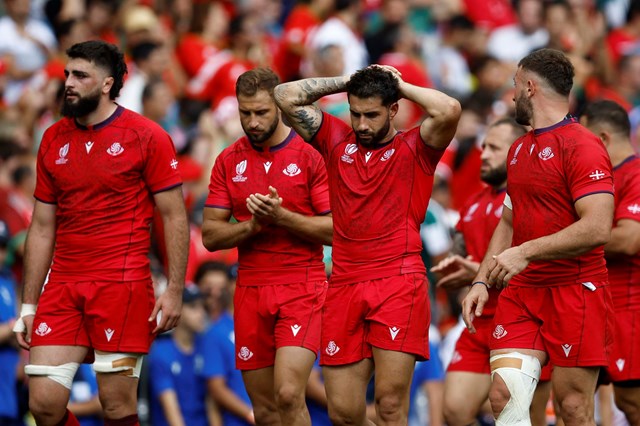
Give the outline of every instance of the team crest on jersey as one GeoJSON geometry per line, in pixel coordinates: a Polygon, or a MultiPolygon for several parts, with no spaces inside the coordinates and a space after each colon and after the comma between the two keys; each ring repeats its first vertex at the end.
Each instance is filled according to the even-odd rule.
{"type": "Polygon", "coordinates": [[[301,173],[301,171],[298,166],[294,163],[290,163],[284,170],[283,168],[283,173],[288,176],[292,177],[297,175],[301,173]]]}
{"type": "Polygon", "coordinates": [[[55,162],[55,164],[66,164],[68,161],[67,154],[68,156],[70,144],[66,143],[64,146],[59,149],[59,157],[55,162]]]}
{"type": "Polygon", "coordinates": [[[236,175],[232,179],[233,182],[243,182],[247,180],[247,177],[242,174],[246,171],[247,165],[247,161],[246,159],[241,161],[241,162],[237,164],[235,169],[236,171],[236,175]]]}
{"type": "Polygon", "coordinates": [[[380,161],[384,161],[382,162],[389,160],[394,153],[395,153],[395,149],[392,148],[384,152],[383,156],[380,159],[380,161]]]}
{"type": "Polygon", "coordinates": [[[592,172],[589,176],[592,180],[599,180],[605,177],[607,175],[603,171],[596,169],[596,170],[592,172]]]}
{"type": "Polygon", "coordinates": [[[517,162],[517,158],[518,154],[522,147],[523,143],[524,142],[520,142],[520,143],[517,147],[514,153],[514,155],[510,163],[510,165],[515,165],[517,162]]]}
{"type": "Polygon", "coordinates": [[[243,346],[240,350],[238,354],[238,356],[241,360],[246,361],[248,361],[254,355],[252,351],[248,348],[245,346],[243,346]]]}
{"type": "Polygon", "coordinates": [[[550,147],[547,147],[543,149],[543,151],[538,154],[539,158],[543,160],[544,161],[546,161],[554,157],[554,153],[552,151],[550,147]]]}
{"type": "Polygon", "coordinates": [[[107,153],[112,156],[117,156],[123,153],[124,152],[124,148],[119,142],[115,142],[107,149],[107,153]]]}
{"type": "Polygon", "coordinates": [[[353,158],[351,156],[356,153],[358,149],[356,144],[347,144],[345,148],[345,152],[341,157],[342,161],[350,164],[354,162],[353,158]]]}

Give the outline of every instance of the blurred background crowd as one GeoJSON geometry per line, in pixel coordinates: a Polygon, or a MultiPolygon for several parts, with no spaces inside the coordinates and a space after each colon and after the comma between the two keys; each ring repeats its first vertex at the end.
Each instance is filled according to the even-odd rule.
{"type": "MultiPolygon", "coordinates": [[[[191,219],[191,243],[187,280],[200,288],[201,294],[186,303],[202,298],[203,311],[183,321],[189,334],[209,336],[214,325],[229,313],[236,251],[208,253],[201,244],[200,227],[210,173],[216,155],[242,135],[235,96],[235,79],[245,71],[258,66],[272,67],[284,82],[304,77],[345,75],[372,63],[393,65],[407,82],[440,90],[460,100],[464,108],[455,138],[438,167],[433,197],[423,228],[424,260],[428,267],[448,253],[458,212],[469,196],[480,189],[480,146],[486,125],[512,112],[513,74],[518,60],[534,49],[547,46],[564,51],[572,61],[576,69],[571,110],[577,115],[590,100],[611,99],[625,107],[631,116],[633,147],[638,148],[637,132],[640,121],[640,0],[2,0],[0,7],[0,264],[0,384],[15,383],[10,394],[0,393],[0,424],[22,424],[27,387],[21,367],[26,357],[13,347],[11,328],[20,291],[24,237],[31,218],[35,180],[35,157],[43,130],[59,119],[64,83],[65,49],[80,41],[98,38],[118,45],[127,56],[129,72],[118,103],[159,123],[171,136],[178,152],[185,196],[191,219]]],[[[434,359],[424,376],[426,398],[418,398],[413,420],[419,424],[440,424],[441,379],[460,327],[458,295],[432,288],[434,359]]],[[[75,388],[75,400],[83,413],[96,412],[95,384],[91,384],[91,371],[80,370],[85,376],[75,388]]],[[[345,93],[322,98],[319,107],[348,121],[349,109],[345,93]]],[[[154,234],[152,265],[158,292],[164,281],[162,237],[154,234]]],[[[402,102],[395,126],[402,130],[420,122],[422,111],[402,102]]],[[[149,419],[159,387],[142,380],[141,419],[149,419]]],[[[214,386],[206,385],[202,395],[193,392],[192,398],[219,399],[214,386]]],[[[322,406],[321,378],[314,373],[318,400],[322,406]]],[[[158,340],[179,338],[184,330],[158,340]]],[[[327,269],[330,273],[330,252],[327,248],[327,269]]],[[[234,374],[226,370],[214,377],[234,374]]]]}

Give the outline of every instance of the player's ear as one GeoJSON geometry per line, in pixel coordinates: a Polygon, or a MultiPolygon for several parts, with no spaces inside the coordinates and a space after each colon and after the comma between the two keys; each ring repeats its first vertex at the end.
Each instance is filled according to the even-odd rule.
{"type": "Polygon", "coordinates": [[[393,119],[397,113],[399,109],[399,104],[398,102],[394,102],[394,103],[390,105],[389,110],[389,114],[391,119],[393,119]]]}
{"type": "Polygon", "coordinates": [[[115,80],[112,76],[110,76],[104,78],[101,91],[103,92],[101,93],[107,94],[109,93],[113,85],[115,80]]]}

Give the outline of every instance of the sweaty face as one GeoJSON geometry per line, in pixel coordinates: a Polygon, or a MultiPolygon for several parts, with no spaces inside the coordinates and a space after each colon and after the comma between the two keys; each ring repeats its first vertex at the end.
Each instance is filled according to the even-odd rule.
{"type": "Polygon", "coordinates": [[[103,94],[102,89],[106,79],[105,73],[90,62],[83,59],[71,59],[67,65],[65,72],[66,77],[62,113],[64,116],[77,118],[85,116],[93,112],[97,109],[103,94]]]}
{"type": "Polygon", "coordinates": [[[482,181],[494,187],[500,186],[507,180],[507,171],[506,162],[510,146],[515,138],[510,125],[504,124],[490,127],[483,142],[481,158],[482,162],[480,172],[482,181]]]}
{"type": "Polygon", "coordinates": [[[393,107],[385,107],[381,102],[379,97],[362,99],[351,95],[349,96],[351,123],[358,143],[367,147],[374,147],[379,144],[386,141],[389,135],[391,126],[391,119],[394,114],[390,109],[397,108],[397,104],[393,107]]]}
{"type": "Polygon", "coordinates": [[[254,144],[261,145],[271,137],[275,131],[280,121],[280,116],[275,102],[267,91],[261,90],[252,96],[238,95],[238,106],[241,124],[244,131],[249,140],[254,144]]]}

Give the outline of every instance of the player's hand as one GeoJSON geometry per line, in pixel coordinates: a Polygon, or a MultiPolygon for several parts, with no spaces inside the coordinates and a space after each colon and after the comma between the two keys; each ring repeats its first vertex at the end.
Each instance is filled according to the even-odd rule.
{"type": "Polygon", "coordinates": [[[270,224],[277,224],[281,220],[283,215],[282,198],[278,195],[277,190],[273,187],[269,186],[269,195],[259,194],[252,194],[246,199],[248,209],[259,223],[270,224]]]}
{"type": "Polygon", "coordinates": [[[24,329],[20,328],[16,328],[14,323],[14,332],[18,343],[21,348],[28,350],[30,349],[30,345],[32,332],[33,328],[33,322],[36,315],[27,315],[22,317],[22,322],[24,326],[24,329]]]}
{"type": "Polygon", "coordinates": [[[493,284],[499,289],[507,287],[510,280],[516,275],[524,270],[527,266],[529,262],[526,258],[521,246],[515,246],[504,251],[498,255],[494,256],[490,264],[487,276],[488,282],[493,284]]]}
{"type": "Polygon", "coordinates": [[[473,261],[471,256],[464,257],[457,255],[453,255],[444,259],[430,270],[442,276],[436,284],[437,287],[441,287],[448,290],[455,290],[469,284],[477,274],[480,264],[473,261]]]}
{"type": "Polygon", "coordinates": [[[489,298],[488,291],[485,285],[481,284],[477,284],[472,286],[462,302],[462,311],[463,319],[470,333],[474,333],[477,331],[473,325],[474,318],[481,316],[484,307],[489,298]]]}
{"type": "Polygon", "coordinates": [[[160,295],[156,301],[154,308],[148,320],[150,322],[155,321],[158,323],[152,333],[163,333],[172,329],[177,325],[181,315],[182,303],[182,286],[179,292],[168,286],[164,293],[160,295]]]}
{"type": "Polygon", "coordinates": [[[378,68],[388,72],[397,79],[399,83],[403,83],[401,72],[394,67],[389,65],[387,65],[374,64],[369,66],[373,68],[378,68]]]}

